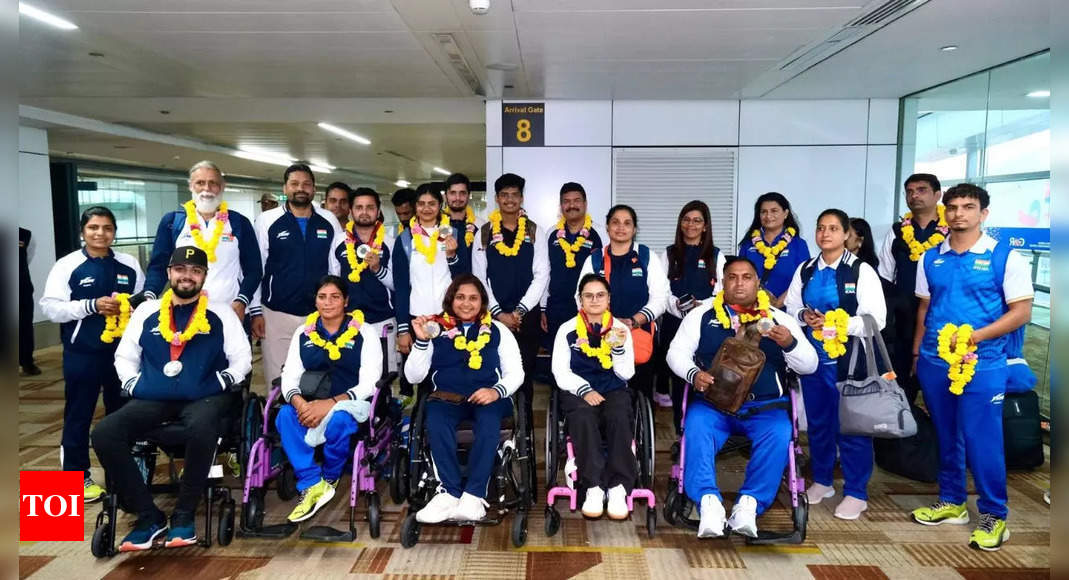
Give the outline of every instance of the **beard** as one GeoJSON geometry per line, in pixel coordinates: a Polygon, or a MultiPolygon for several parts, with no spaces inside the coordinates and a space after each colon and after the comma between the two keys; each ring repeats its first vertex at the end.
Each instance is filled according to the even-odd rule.
{"type": "Polygon", "coordinates": [[[353,221],[356,226],[363,227],[370,227],[374,225],[377,221],[376,217],[373,216],[369,217],[363,216],[358,217],[354,217],[353,221]]]}
{"type": "Polygon", "coordinates": [[[313,196],[309,194],[305,194],[304,192],[298,192],[288,197],[288,200],[291,205],[299,207],[306,207],[311,204],[312,198],[313,196]],[[302,200],[297,198],[297,195],[305,195],[306,197],[302,200]]]}
{"type": "Polygon", "coordinates": [[[202,285],[195,284],[190,287],[181,287],[172,284],[172,290],[175,295],[184,300],[192,298],[198,295],[202,289],[202,285]]]}
{"type": "Polygon", "coordinates": [[[192,199],[198,212],[201,213],[214,213],[222,203],[221,195],[215,195],[205,192],[192,193],[192,199]]]}

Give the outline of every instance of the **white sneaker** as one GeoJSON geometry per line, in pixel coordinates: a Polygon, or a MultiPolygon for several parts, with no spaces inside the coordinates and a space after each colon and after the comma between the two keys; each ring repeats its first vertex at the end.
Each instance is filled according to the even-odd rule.
{"type": "Polygon", "coordinates": [[[835,491],[834,487],[828,486],[814,482],[807,490],[806,493],[809,505],[815,505],[820,503],[824,499],[830,498],[835,495],[835,491]]]}
{"type": "Polygon", "coordinates": [[[697,534],[698,538],[720,537],[724,535],[725,521],[725,510],[717,497],[712,494],[707,494],[702,497],[700,504],[700,521],[697,534]]]}
{"type": "Polygon", "coordinates": [[[834,516],[840,519],[849,520],[855,520],[859,518],[862,512],[867,511],[867,501],[851,496],[845,496],[836,508],[834,512],[834,516]]]}
{"type": "Polygon", "coordinates": [[[608,490],[607,497],[607,511],[608,515],[611,519],[618,520],[626,519],[629,514],[627,503],[627,492],[623,485],[618,485],[608,490]]]}
{"type": "Polygon", "coordinates": [[[604,513],[605,493],[603,489],[599,487],[590,487],[587,490],[585,499],[581,511],[584,516],[590,518],[600,518],[604,513]]]}
{"type": "Polygon", "coordinates": [[[416,520],[421,523],[436,524],[450,518],[458,505],[459,499],[449,494],[448,492],[442,491],[435,496],[427,505],[416,514],[416,520]]]}
{"type": "Polygon", "coordinates": [[[472,495],[465,492],[461,497],[455,507],[452,515],[450,519],[458,521],[479,521],[485,518],[488,504],[484,499],[472,495]]]}
{"type": "Polygon", "coordinates": [[[756,513],[757,503],[755,498],[748,495],[743,495],[739,497],[734,506],[730,517],[727,521],[728,527],[736,533],[754,538],[757,538],[756,513]]]}

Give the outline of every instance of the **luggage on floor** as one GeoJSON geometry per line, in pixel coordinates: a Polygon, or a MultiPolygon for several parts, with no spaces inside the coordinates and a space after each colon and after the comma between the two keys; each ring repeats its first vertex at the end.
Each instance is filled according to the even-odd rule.
{"type": "Polygon", "coordinates": [[[1006,392],[1003,404],[1003,423],[1004,445],[1007,469],[1031,469],[1041,466],[1044,462],[1043,438],[1040,422],[1038,396],[1034,390],[1024,392],[1006,392]]]}
{"type": "Polygon", "coordinates": [[[916,435],[899,439],[873,438],[875,462],[880,468],[897,475],[917,481],[930,483],[938,481],[939,461],[938,443],[933,422],[927,411],[911,404],[912,414],[916,422],[917,430],[916,435]]]}

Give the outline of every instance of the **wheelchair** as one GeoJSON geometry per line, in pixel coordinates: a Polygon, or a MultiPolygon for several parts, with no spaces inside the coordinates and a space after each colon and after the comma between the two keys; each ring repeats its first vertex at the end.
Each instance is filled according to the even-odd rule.
{"type": "MultiPolygon", "coordinates": [[[[509,511],[514,511],[511,530],[511,541],[515,547],[522,547],[527,542],[527,524],[529,511],[534,502],[535,456],[533,428],[527,424],[526,405],[531,404],[521,389],[512,395],[513,415],[502,419],[496,459],[488,487],[486,501],[490,504],[485,519],[478,521],[444,521],[437,525],[463,526],[474,525],[499,525],[509,511]]],[[[400,469],[404,481],[402,485],[409,504],[408,512],[402,523],[400,538],[403,547],[410,548],[418,543],[422,524],[416,520],[416,512],[427,504],[437,493],[440,483],[437,479],[429,444],[425,435],[425,417],[426,399],[432,389],[420,388],[411,423],[408,448],[395,459],[399,464],[408,463],[407,469],[400,469]]],[[[473,425],[469,420],[458,425],[457,440],[462,474],[466,473],[466,454],[474,438],[473,425]]]]}
{"type": "MultiPolygon", "coordinates": [[[[379,538],[381,526],[381,500],[376,488],[377,478],[388,474],[391,453],[397,446],[401,413],[400,402],[391,396],[391,385],[397,375],[392,371],[377,382],[368,420],[362,423],[349,442],[352,450],[348,530],[344,531],[322,525],[311,527],[301,534],[302,539],[333,542],[352,542],[356,537],[356,508],[361,495],[366,496],[369,531],[372,538],[379,538]]],[[[276,379],[265,401],[250,401],[245,410],[254,418],[250,423],[259,435],[251,444],[245,473],[240,536],[278,539],[289,537],[300,525],[290,522],[264,526],[265,513],[264,504],[268,484],[275,479],[277,495],[285,502],[297,496],[295,475],[285,456],[280,437],[275,427],[275,418],[284,403],[281,392],[281,379],[276,379]]]]}
{"type": "MultiPolygon", "coordinates": [[[[567,499],[569,510],[575,513],[581,491],[575,488],[579,478],[574,456],[571,438],[567,433],[567,423],[560,407],[561,389],[552,387],[546,421],[545,460],[547,497],[545,511],[545,534],[552,537],[559,531],[561,524],[561,515],[554,505],[558,499],[567,499]],[[557,486],[558,471],[562,464],[566,486],[557,486]]],[[[654,412],[649,400],[644,394],[634,389],[630,389],[634,417],[632,449],[637,463],[638,481],[627,499],[628,509],[633,512],[635,500],[646,500],[646,527],[649,538],[655,536],[657,523],[656,500],[653,490],[655,449],[654,412]]]]}
{"type": "MultiPolygon", "coordinates": [[[[184,427],[179,422],[165,422],[132,445],[132,452],[151,493],[176,493],[179,487],[179,475],[173,460],[183,458],[186,436],[184,427]],[[154,483],[157,460],[161,451],[170,458],[170,476],[168,482],[154,483]]],[[[203,533],[198,533],[197,545],[207,548],[212,546],[214,537],[221,546],[230,545],[235,533],[236,507],[229,487],[223,484],[224,467],[216,463],[211,467],[204,495],[205,523],[203,533]],[[219,503],[218,514],[213,514],[215,502],[219,503]],[[213,520],[217,525],[213,530],[213,520]]],[[[95,528],[90,545],[92,554],[98,558],[112,557],[119,553],[116,543],[118,510],[127,511],[117,493],[107,492],[102,499],[102,508],[96,519],[95,528]]],[[[216,459],[222,453],[240,454],[244,444],[245,422],[241,411],[246,403],[256,396],[249,391],[250,379],[246,378],[231,394],[234,398],[228,419],[228,427],[219,440],[216,451],[216,459]]],[[[106,489],[115,489],[106,476],[106,489]]]]}
{"type": "MultiPolygon", "coordinates": [[[[785,532],[777,532],[759,529],[756,538],[746,537],[746,544],[751,545],[800,544],[805,540],[809,509],[805,483],[802,469],[803,451],[799,443],[799,412],[802,404],[798,376],[788,369],[785,382],[789,396],[788,403],[776,402],[758,408],[756,412],[777,409],[787,409],[792,423],[791,437],[788,447],[789,458],[784,480],[791,507],[792,530],[785,532]]],[[[663,509],[665,520],[671,525],[697,530],[700,520],[690,516],[697,515],[697,506],[684,494],[685,431],[678,442],[678,460],[673,464],[663,509]]],[[[685,387],[682,408],[684,422],[692,389],[690,384],[685,387]]],[[[746,451],[740,444],[735,450],[746,451]]],[[[725,454],[722,449],[717,458],[725,454]]]]}

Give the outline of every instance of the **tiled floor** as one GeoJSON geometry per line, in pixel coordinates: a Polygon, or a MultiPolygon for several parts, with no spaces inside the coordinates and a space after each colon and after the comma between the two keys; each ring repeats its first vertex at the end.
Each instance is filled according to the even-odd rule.
{"type": "MultiPolygon", "coordinates": [[[[999,553],[983,553],[966,547],[970,526],[921,527],[908,521],[908,510],[931,501],[937,488],[903,479],[877,469],[870,487],[870,509],[859,521],[847,522],[832,517],[833,501],[812,508],[807,541],[798,546],[752,547],[736,538],[698,541],[691,531],[670,527],[660,518],[656,538],[646,537],[644,508],[637,508],[634,521],[588,521],[565,512],[562,530],[552,539],[543,534],[543,505],[531,511],[527,546],[519,550],[511,548],[508,518],[502,526],[474,528],[425,528],[419,544],[410,550],[399,546],[400,523],[407,508],[391,504],[383,486],[383,529],[379,540],[370,539],[365,523],[358,526],[358,538],[352,543],[322,544],[291,537],[283,541],[237,538],[229,547],[187,548],[97,559],[90,554],[89,542],[24,542],[19,546],[21,578],[180,578],[184,579],[344,577],[355,578],[536,578],[540,580],[571,578],[792,578],[848,579],[1049,578],[1050,512],[1042,497],[1050,478],[1046,466],[1040,471],[1011,473],[1009,481],[1012,538],[999,553]]],[[[20,380],[19,446],[22,469],[58,469],[63,397],[59,350],[50,349],[37,353],[44,374],[20,380]]],[[[668,411],[657,412],[657,494],[663,496],[669,464],[667,449],[673,439],[668,411]]],[[[342,493],[311,522],[346,527],[348,494],[342,493]]],[[[719,470],[724,489],[738,489],[746,463],[738,455],[722,460],[719,470]]],[[[790,519],[782,500],[758,521],[764,527],[788,527],[790,519]]],[[[268,495],[268,521],[281,521],[294,502],[281,502],[273,493],[268,495]]],[[[536,423],[542,424],[547,398],[545,385],[536,386],[536,423]]],[[[97,506],[87,508],[86,538],[91,537],[97,506]]],[[[119,536],[133,523],[129,516],[120,515],[119,536]]],[[[169,509],[168,498],[159,498],[161,508],[169,509]]],[[[339,489],[349,489],[345,478],[339,489]]]]}

